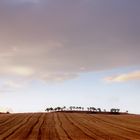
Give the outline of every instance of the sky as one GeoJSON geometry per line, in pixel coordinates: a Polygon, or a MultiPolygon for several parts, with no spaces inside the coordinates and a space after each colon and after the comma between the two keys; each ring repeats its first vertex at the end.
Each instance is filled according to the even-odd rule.
{"type": "Polygon", "coordinates": [[[86,107],[91,106],[98,107],[109,110],[112,108],[120,108],[122,112],[127,110],[131,113],[140,113],[139,107],[140,91],[140,26],[140,0],[84,0],[0,0],[0,111],[10,110],[12,112],[33,112],[44,111],[46,107],[65,106],[82,106],[86,107]]]}

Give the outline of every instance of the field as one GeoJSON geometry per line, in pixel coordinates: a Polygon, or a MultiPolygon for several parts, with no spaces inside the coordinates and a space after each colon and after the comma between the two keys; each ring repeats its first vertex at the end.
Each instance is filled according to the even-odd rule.
{"type": "Polygon", "coordinates": [[[0,140],[140,140],[140,116],[138,115],[111,115],[97,114],[75,113],[71,113],[58,112],[54,113],[34,113],[12,114],[0,114],[0,140]]]}

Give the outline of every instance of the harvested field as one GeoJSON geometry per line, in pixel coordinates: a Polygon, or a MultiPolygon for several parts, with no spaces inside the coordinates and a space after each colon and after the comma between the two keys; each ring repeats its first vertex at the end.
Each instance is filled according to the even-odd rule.
{"type": "Polygon", "coordinates": [[[75,113],[66,113],[59,112],[55,113],[35,113],[13,114],[0,114],[0,140],[140,140],[140,116],[138,115],[105,115],[97,114],[75,113]]]}

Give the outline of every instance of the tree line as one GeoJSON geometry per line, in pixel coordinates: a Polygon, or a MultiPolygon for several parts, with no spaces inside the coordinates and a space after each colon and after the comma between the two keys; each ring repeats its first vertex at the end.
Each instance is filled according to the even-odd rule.
{"type": "MultiPolygon", "coordinates": [[[[82,111],[97,112],[106,112],[106,109],[101,110],[103,109],[100,108],[90,107],[85,108],[80,106],[71,106],[68,108],[65,106],[61,107],[56,107],[52,108],[54,107],[49,107],[44,110],[48,112],[59,111],[82,111]]],[[[111,107],[110,112],[115,113],[119,113],[120,111],[120,109],[116,108],[112,108],[111,107]]]]}

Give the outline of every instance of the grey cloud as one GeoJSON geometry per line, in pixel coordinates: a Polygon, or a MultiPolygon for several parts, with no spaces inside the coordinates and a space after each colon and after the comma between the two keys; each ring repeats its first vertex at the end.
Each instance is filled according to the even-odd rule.
{"type": "Polygon", "coordinates": [[[7,0],[3,1],[4,3],[9,4],[19,5],[20,4],[27,4],[25,3],[32,4],[36,4],[40,2],[40,0],[7,0]]]}
{"type": "Polygon", "coordinates": [[[140,25],[139,8],[140,2],[136,0],[132,1],[111,0],[102,1],[104,0],[94,0],[83,1],[79,0],[75,1],[58,0],[60,1],[50,0],[45,1],[41,0],[39,5],[35,5],[13,6],[8,0],[7,3],[1,0],[0,5],[0,66],[1,64],[0,72],[1,76],[7,68],[9,71],[4,74],[16,75],[16,72],[11,72],[11,68],[18,68],[18,75],[22,76],[29,71],[32,73],[27,76],[37,79],[52,80],[62,79],[66,80],[70,78],[77,77],[80,73],[84,72],[104,70],[115,68],[123,66],[140,65],[140,46],[140,25]]]}

